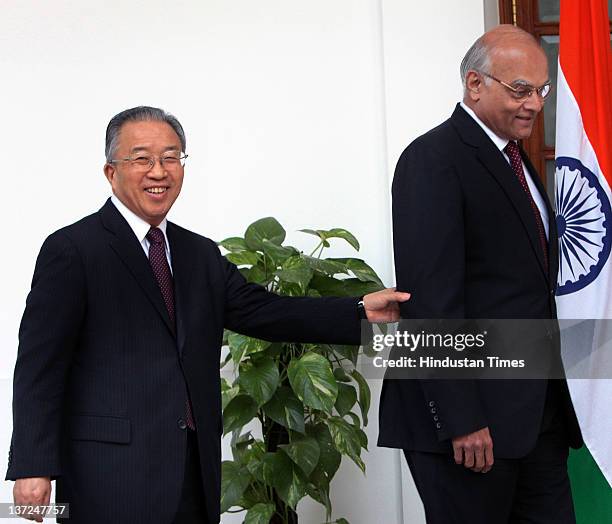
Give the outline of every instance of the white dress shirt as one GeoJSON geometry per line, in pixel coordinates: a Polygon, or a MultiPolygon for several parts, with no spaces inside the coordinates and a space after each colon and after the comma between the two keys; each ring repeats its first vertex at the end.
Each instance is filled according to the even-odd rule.
{"type": "MultiPolygon", "coordinates": [[[[142,247],[147,258],[149,257],[149,249],[150,243],[146,236],[152,226],[134,213],[126,206],[121,202],[117,196],[113,194],[111,197],[112,202],[128,223],[142,247]]],[[[167,220],[165,219],[157,226],[163,233],[165,241],[165,248],[166,256],[171,271],[172,273],[172,266],[170,249],[168,239],[166,232],[167,224],[167,220]]]]}
{"type": "MultiPolygon", "coordinates": [[[[522,165],[526,180],[532,197],[540,213],[547,240],[549,236],[548,214],[544,199],[534,182],[532,176],[528,170],[523,160],[522,165]]],[[[510,140],[502,138],[497,135],[482,122],[477,116],[474,111],[462,102],[460,102],[461,107],[470,115],[483,130],[501,152],[508,163],[510,164],[510,160],[504,151],[504,149],[510,140]]]]}

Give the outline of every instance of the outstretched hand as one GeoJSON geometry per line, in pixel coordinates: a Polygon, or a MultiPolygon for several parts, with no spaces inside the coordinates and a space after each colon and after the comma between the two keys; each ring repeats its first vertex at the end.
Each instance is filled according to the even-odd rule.
{"type": "Polygon", "coordinates": [[[364,306],[368,321],[372,323],[377,323],[394,322],[400,320],[400,314],[399,303],[407,301],[411,297],[410,293],[400,292],[396,291],[395,288],[388,288],[383,290],[365,295],[363,299],[364,306]]]}

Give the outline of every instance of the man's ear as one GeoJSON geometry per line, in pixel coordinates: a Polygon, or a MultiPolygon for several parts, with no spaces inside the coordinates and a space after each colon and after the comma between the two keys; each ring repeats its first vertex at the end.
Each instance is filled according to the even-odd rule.
{"type": "Polygon", "coordinates": [[[112,164],[106,163],[103,168],[104,174],[107,179],[111,185],[112,186],[113,185],[113,181],[116,171],[115,166],[112,164]]]}
{"type": "Polygon", "coordinates": [[[473,101],[478,101],[480,98],[480,91],[482,87],[482,80],[479,74],[475,71],[468,71],[466,78],[466,95],[473,101]]]}

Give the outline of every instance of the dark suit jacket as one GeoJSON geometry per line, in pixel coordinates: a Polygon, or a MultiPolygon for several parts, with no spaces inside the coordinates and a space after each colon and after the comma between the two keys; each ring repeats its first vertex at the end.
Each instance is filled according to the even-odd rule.
{"type": "Polygon", "coordinates": [[[40,252],[19,333],[19,349],[14,378],[14,423],[7,479],[40,476],[57,477],[56,501],[71,503],[71,522],[103,523],[116,522],[170,522],[177,508],[184,472],[186,437],[183,421],[187,396],[191,399],[196,424],[206,502],[211,522],[219,522],[222,415],[221,410],[219,366],[223,327],[251,336],[276,341],[297,341],[359,344],[359,323],[355,298],[285,298],[266,292],[262,287],[247,283],[235,266],[222,257],[214,242],[169,222],[167,226],[175,283],[177,325],[175,333],[147,257],[127,222],[109,200],[98,212],[48,236],[40,252]]]}
{"type": "MultiPolygon", "coordinates": [[[[411,300],[400,306],[403,318],[556,319],[555,292],[557,273],[557,237],[554,214],[535,169],[523,153],[523,159],[546,203],[549,229],[548,256],[550,263],[546,273],[535,219],[527,197],[506,159],[478,124],[458,105],[450,119],[417,139],[405,150],[398,161],[393,184],[393,227],[397,289],[412,292],[411,300]]],[[[501,459],[525,456],[534,446],[540,429],[548,380],[390,380],[386,379],[381,393],[379,445],[419,451],[450,452],[452,438],[489,426],[492,435],[495,455],[501,459]]],[[[581,444],[565,381],[559,382],[562,409],[568,414],[572,444],[581,444]]]]}

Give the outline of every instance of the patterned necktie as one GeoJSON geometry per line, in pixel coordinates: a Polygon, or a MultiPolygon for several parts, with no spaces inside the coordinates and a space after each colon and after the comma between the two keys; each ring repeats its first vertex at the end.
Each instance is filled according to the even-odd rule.
{"type": "Polygon", "coordinates": [[[163,232],[159,228],[153,227],[149,231],[146,236],[150,243],[149,250],[149,259],[152,269],[157,281],[172,324],[175,322],[175,313],[174,298],[173,279],[166,255],[165,240],[163,232]]]}
{"type": "MultiPolygon", "coordinates": [[[[146,236],[150,243],[149,250],[149,259],[152,269],[157,281],[172,324],[175,325],[175,315],[174,292],[173,280],[166,254],[165,239],[163,232],[158,227],[152,227],[149,231],[146,236]]],[[[186,424],[190,429],[195,430],[195,428],[190,401],[187,398],[186,405],[186,424]]]]}
{"type": "Polygon", "coordinates": [[[515,141],[510,141],[504,149],[510,161],[510,164],[528,198],[536,223],[544,260],[544,267],[548,273],[548,244],[542,219],[540,212],[531,194],[524,172],[519,147],[515,141]]]}

